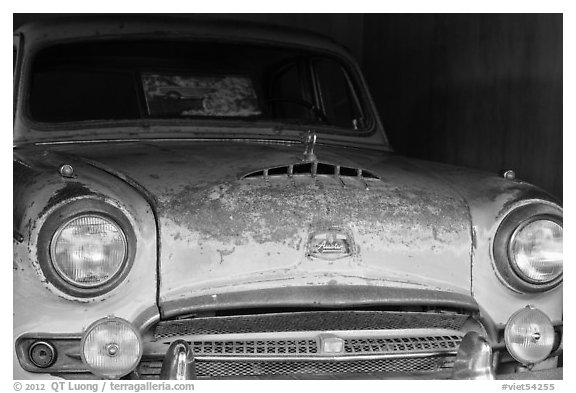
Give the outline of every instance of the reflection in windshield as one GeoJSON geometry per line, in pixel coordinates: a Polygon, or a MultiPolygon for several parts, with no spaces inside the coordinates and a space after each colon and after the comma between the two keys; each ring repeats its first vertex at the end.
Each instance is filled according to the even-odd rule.
{"type": "Polygon", "coordinates": [[[244,117],[255,116],[263,114],[259,107],[255,91],[251,80],[247,77],[226,75],[222,76],[172,75],[160,74],[143,74],[142,79],[149,115],[155,117],[194,116],[227,117],[244,117]]]}

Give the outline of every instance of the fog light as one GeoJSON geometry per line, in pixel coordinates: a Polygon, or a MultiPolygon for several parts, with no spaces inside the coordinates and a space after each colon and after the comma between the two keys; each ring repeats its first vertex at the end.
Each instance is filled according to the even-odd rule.
{"type": "Polygon", "coordinates": [[[108,317],[97,321],[89,327],[82,338],[81,347],[81,353],[82,359],[92,373],[99,376],[112,379],[119,378],[129,373],[135,369],[139,362],[142,355],[142,344],[141,339],[138,333],[132,325],[123,319],[114,317],[108,317]]]}
{"type": "Polygon", "coordinates": [[[41,341],[37,341],[30,346],[29,351],[29,357],[31,362],[36,366],[41,368],[45,368],[51,366],[55,362],[56,358],[56,354],[55,350],[53,346],[46,342],[41,341]]]}
{"type": "Polygon", "coordinates": [[[505,340],[506,346],[511,356],[521,363],[526,364],[533,364],[546,359],[553,349],[554,341],[554,331],[553,326],[549,318],[541,311],[530,306],[518,311],[512,315],[507,323],[505,330],[505,340]]]}

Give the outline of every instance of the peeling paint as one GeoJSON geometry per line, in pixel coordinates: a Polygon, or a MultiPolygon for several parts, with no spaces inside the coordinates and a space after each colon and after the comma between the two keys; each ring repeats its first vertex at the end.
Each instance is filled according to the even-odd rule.
{"type": "Polygon", "coordinates": [[[217,249],[216,251],[219,253],[220,257],[220,263],[221,265],[224,261],[224,257],[233,253],[235,249],[235,247],[233,247],[233,248],[229,250],[225,250],[217,249]]]}
{"type": "Polygon", "coordinates": [[[63,202],[77,197],[95,194],[87,186],[79,182],[67,182],[65,186],[56,190],[56,191],[49,200],[41,214],[44,215],[46,211],[59,204],[63,202]]]}
{"type": "Polygon", "coordinates": [[[252,239],[259,243],[270,242],[279,242],[299,248],[301,241],[296,235],[303,228],[316,228],[338,225],[354,227],[361,236],[379,241],[386,239],[386,243],[420,248],[452,243],[467,228],[465,207],[455,196],[437,193],[414,187],[400,187],[382,184],[369,190],[330,185],[317,178],[314,182],[299,184],[294,187],[289,180],[270,184],[263,181],[253,182],[238,181],[225,183],[212,187],[200,187],[189,185],[169,199],[165,199],[159,206],[160,215],[199,235],[201,240],[219,240],[225,243],[240,245],[246,244],[252,239]]]}

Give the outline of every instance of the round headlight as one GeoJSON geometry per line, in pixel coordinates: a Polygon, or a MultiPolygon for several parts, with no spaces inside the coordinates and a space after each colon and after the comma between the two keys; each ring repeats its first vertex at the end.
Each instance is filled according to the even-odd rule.
{"type": "Polygon", "coordinates": [[[531,307],[527,307],[518,311],[510,317],[505,328],[505,342],[508,350],[512,357],[524,364],[533,364],[546,359],[553,349],[554,341],[554,331],[553,326],[549,318],[540,310],[531,307]]]}
{"type": "Polygon", "coordinates": [[[119,378],[129,373],[135,369],[141,359],[142,353],[142,344],[140,336],[133,326],[123,319],[114,317],[109,317],[100,320],[91,325],[84,334],[81,343],[81,356],[83,361],[88,367],[91,372],[99,376],[112,379],[119,378]]]}
{"type": "Polygon", "coordinates": [[[557,279],[563,274],[563,227],[558,223],[548,219],[537,219],[520,225],[513,233],[510,242],[509,251],[512,267],[520,277],[531,283],[538,284],[548,283],[557,279]]]}
{"type": "Polygon", "coordinates": [[[520,293],[531,293],[548,291],[561,285],[563,277],[563,213],[560,207],[551,203],[543,201],[524,204],[516,207],[507,213],[502,220],[494,236],[492,249],[495,269],[499,279],[511,289],[520,293]]]}
{"type": "Polygon", "coordinates": [[[64,280],[73,285],[82,288],[93,288],[103,285],[111,280],[120,273],[127,256],[127,241],[124,233],[118,224],[111,219],[97,214],[90,214],[77,216],[63,224],[53,235],[50,248],[50,257],[55,270],[64,280]]]}

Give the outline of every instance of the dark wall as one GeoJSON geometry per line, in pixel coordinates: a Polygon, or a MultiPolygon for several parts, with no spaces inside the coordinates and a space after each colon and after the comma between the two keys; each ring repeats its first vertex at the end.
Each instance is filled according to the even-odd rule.
{"type": "Polygon", "coordinates": [[[389,15],[366,15],[364,21],[364,68],[392,144],[398,152],[416,157],[493,171],[508,168],[514,169],[519,177],[542,187],[562,199],[562,15],[389,15]]]}
{"type": "MultiPolygon", "coordinates": [[[[415,157],[488,170],[494,172],[506,168],[513,168],[519,177],[542,187],[562,200],[562,14],[481,15],[435,14],[420,15],[414,14],[223,14],[216,17],[256,21],[301,28],[324,34],[346,46],[362,65],[391,142],[399,153],[415,157]]],[[[25,21],[48,17],[41,14],[14,14],[14,29],[25,21]]]]}

